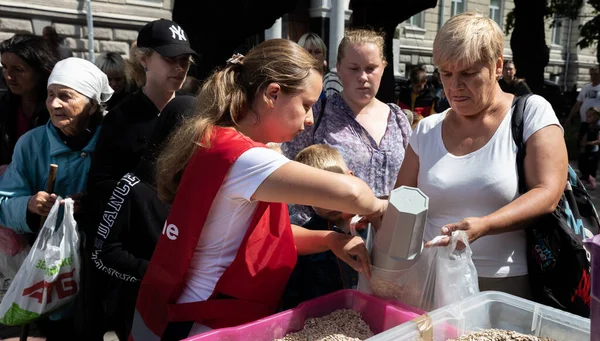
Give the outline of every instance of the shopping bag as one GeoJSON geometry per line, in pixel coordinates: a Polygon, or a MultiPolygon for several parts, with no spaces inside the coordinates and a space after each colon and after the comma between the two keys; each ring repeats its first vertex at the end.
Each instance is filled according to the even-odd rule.
{"type": "Polygon", "coordinates": [[[477,272],[472,257],[472,251],[469,245],[468,238],[464,231],[455,231],[452,236],[450,246],[442,247],[437,250],[436,262],[435,266],[436,272],[436,282],[434,298],[434,307],[439,308],[463,299],[479,292],[477,272]],[[460,241],[465,247],[462,249],[457,249],[460,241]]]}
{"type": "Polygon", "coordinates": [[[6,227],[0,226],[0,302],[1,302],[11,283],[25,259],[28,253],[30,248],[25,237],[6,227]]]}
{"type": "Polygon", "coordinates": [[[372,266],[372,274],[369,286],[359,285],[359,289],[384,299],[391,299],[425,311],[430,311],[455,302],[473,294],[479,292],[477,273],[472,258],[472,254],[465,231],[455,231],[452,236],[450,245],[443,247],[432,247],[426,248],[415,258],[410,266],[402,270],[387,270],[372,266]],[[463,242],[464,249],[457,248],[459,240],[463,242]]]}
{"type": "Polygon", "coordinates": [[[27,239],[25,235],[19,234],[13,230],[4,226],[0,226],[0,253],[4,253],[10,256],[14,256],[20,253],[24,248],[28,247],[28,243],[27,239]]]}
{"type": "Polygon", "coordinates": [[[28,245],[22,248],[20,252],[15,255],[11,255],[7,253],[0,251],[0,303],[3,299],[3,298],[8,290],[12,281],[14,280],[18,271],[25,260],[28,254],[30,248],[28,245]]]}
{"type": "Polygon", "coordinates": [[[81,262],[79,252],[79,235],[77,231],[77,225],[73,216],[74,204],[72,198],[65,199],[64,210],[64,215],[59,219],[62,198],[58,197],[48,216],[46,221],[23,264],[17,273],[0,305],[0,323],[7,325],[21,325],[33,321],[70,303],[75,299],[79,286],[79,274],[81,262]]]}

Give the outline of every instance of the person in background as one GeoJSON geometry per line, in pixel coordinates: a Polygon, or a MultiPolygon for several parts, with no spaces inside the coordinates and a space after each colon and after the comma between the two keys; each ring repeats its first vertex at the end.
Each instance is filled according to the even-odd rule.
{"type": "Polygon", "coordinates": [[[298,44],[304,48],[316,59],[323,65],[323,96],[330,97],[334,94],[339,93],[343,91],[343,86],[337,73],[329,70],[326,59],[327,57],[327,47],[323,40],[316,33],[306,33],[299,39],[298,44]]]}
{"type": "Polygon", "coordinates": [[[183,120],[194,113],[195,97],[183,95],[175,98],[166,105],[158,121],[147,148],[135,170],[123,176],[117,184],[103,214],[103,218],[98,226],[96,234],[91,237],[95,240],[91,258],[96,268],[112,277],[109,292],[106,299],[107,315],[111,317],[114,330],[120,340],[126,340],[130,332],[140,282],[145,273],[171,206],[159,199],[156,189],[155,163],[162,146],[169,135],[183,120]]]}
{"type": "Polygon", "coordinates": [[[115,52],[105,52],[98,56],[95,61],[95,65],[106,74],[109,80],[109,84],[114,91],[114,93],[107,105],[107,110],[110,111],[116,107],[126,96],[130,94],[131,86],[130,82],[127,77],[127,73],[126,69],[127,65],[121,55],[115,52]]]}
{"type": "Polygon", "coordinates": [[[436,113],[442,112],[449,108],[450,106],[444,92],[443,85],[441,81],[438,68],[433,71],[431,78],[431,84],[434,90],[435,99],[434,100],[434,109],[436,113]]]}
{"type": "MultiPolygon", "coordinates": [[[[406,116],[398,106],[392,103],[382,103],[376,97],[386,63],[384,52],[384,37],[373,30],[356,29],[347,31],[338,48],[337,69],[345,89],[339,94],[335,94],[328,99],[324,108],[318,103],[312,107],[315,124],[301,132],[294,140],[282,144],[282,149],[286,157],[293,160],[301,150],[313,144],[327,144],[339,151],[348,166],[359,179],[364,180],[378,197],[387,197],[393,188],[395,175],[400,168],[412,131],[406,116]]],[[[316,214],[310,207],[291,206],[292,223],[302,225],[316,214]]]]}
{"type": "Polygon", "coordinates": [[[43,28],[43,37],[50,45],[54,50],[61,60],[66,58],[73,57],[73,52],[69,46],[62,45],[62,40],[59,36],[55,28],[51,26],[47,26],[43,28]]]}
{"type": "Polygon", "coordinates": [[[298,254],[309,254],[331,250],[357,270],[370,276],[369,257],[362,239],[329,231],[313,231],[290,225],[286,202],[318,206],[328,209],[370,216],[372,221],[378,221],[387,207],[387,202],[376,198],[365,183],[357,178],[315,169],[290,160],[265,146],[269,142],[279,143],[290,140],[312,121],[311,107],[318,99],[322,90],[321,65],[296,43],[283,39],[272,39],[259,44],[245,56],[236,55],[229,59],[226,66],[208,78],[198,96],[197,114],[183,124],[170,139],[157,161],[157,186],[160,198],[173,203],[168,218],[140,287],[130,340],[179,340],[211,329],[234,326],[268,316],[276,311],[298,254]]]}
{"type": "Polygon", "coordinates": [[[440,234],[444,236],[439,245],[448,245],[452,231],[462,230],[466,231],[473,254],[472,258],[478,274],[480,291],[497,290],[525,298],[531,298],[528,275],[525,228],[531,220],[553,212],[561,197],[567,180],[568,158],[562,129],[550,104],[541,96],[533,95],[527,99],[523,115],[523,139],[526,151],[524,162],[525,181],[529,190],[521,195],[518,188],[517,151],[511,132],[513,95],[502,91],[497,81],[503,67],[504,35],[497,23],[486,15],[473,12],[467,12],[451,17],[438,32],[433,45],[433,61],[439,67],[441,78],[451,109],[439,114],[424,118],[413,133],[404,162],[397,178],[396,187],[405,185],[421,189],[429,198],[429,209],[423,240],[428,243],[440,234]]]}
{"type": "Polygon", "coordinates": [[[499,84],[502,90],[507,93],[510,93],[516,96],[520,96],[532,93],[525,81],[516,77],[517,70],[513,61],[505,61],[503,66],[502,77],[498,81],[499,84]]]}
{"type": "Polygon", "coordinates": [[[580,179],[592,190],[596,188],[596,176],[598,165],[600,150],[600,128],[599,124],[600,116],[600,108],[596,107],[592,107],[587,110],[586,116],[588,125],[582,133],[580,144],[582,148],[580,155],[579,165],[581,174],[580,179]]]}
{"type": "MultiPolygon", "coordinates": [[[[579,112],[580,118],[580,124],[577,139],[580,142],[584,140],[590,124],[587,121],[587,111],[593,107],[600,107],[600,68],[596,66],[589,69],[589,74],[591,83],[585,85],[579,93],[577,97],[577,101],[572,108],[570,113],[564,123],[565,126],[570,126],[573,119],[579,112]]],[[[586,146],[580,144],[579,149],[585,149],[586,146]]],[[[579,164],[578,168],[586,167],[585,164],[579,164]]],[[[579,158],[579,160],[583,160],[583,158],[579,158]]]]}
{"type": "MultiPolygon", "coordinates": [[[[341,260],[332,251],[327,251],[310,255],[299,256],[283,296],[283,309],[290,309],[305,301],[342,289],[356,289],[358,285],[358,272],[341,260]]],[[[341,155],[333,148],[327,145],[321,144],[307,147],[296,156],[296,161],[311,167],[336,173],[353,176],[352,172],[347,167],[341,155]]],[[[317,215],[302,226],[308,230],[323,231],[333,231],[346,235],[350,234],[350,217],[343,216],[342,212],[313,207],[317,215]]]]}
{"type": "Polygon", "coordinates": [[[47,91],[47,80],[58,59],[58,57],[47,42],[41,37],[30,35],[16,35],[11,38],[0,43],[0,53],[3,70],[3,76],[9,89],[0,100],[0,167],[4,169],[11,161],[16,142],[23,134],[32,129],[46,124],[49,117],[45,103],[47,91]]]}
{"type": "MultiPolygon", "coordinates": [[[[90,155],[94,152],[104,112],[104,105],[112,94],[106,75],[90,62],[79,58],[68,58],[57,63],[48,80],[48,95],[46,101],[47,110],[50,114],[50,120],[46,125],[33,129],[21,137],[16,145],[12,161],[0,179],[0,224],[23,234],[37,235],[40,228],[40,219],[48,215],[58,196],[65,198],[70,197],[75,200],[75,218],[78,222],[86,207],[84,197],[87,173],[91,163],[90,155]],[[53,194],[44,192],[50,164],[58,164],[58,171],[53,194]]],[[[75,332],[75,323],[67,308],[53,314],[43,317],[35,322],[42,334],[50,341],[82,340],[75,332]]]]}
{"type": "Polygon", "coordinates": [[[414,114],[426,117],[435,112],[435,94],[433,89],[427,83],[426,70],[422,67],[416,67],[411,70],[410,77],[410,87],[401,92],[398,104],[402,109],[410,109],[414,114]]]}
{"type": "Polygon", "coordinates": [[[596,66],[589,69],[590,82],[584,86],[577,97],[577,100],[565,122],[565,126],[568,126],[576,115],[578,112],[580,115],[581,128],[587,124],[587,120],[586,118],[587,110],[592,107],[599,106],[600,96],[600,67],[596,66]]]}

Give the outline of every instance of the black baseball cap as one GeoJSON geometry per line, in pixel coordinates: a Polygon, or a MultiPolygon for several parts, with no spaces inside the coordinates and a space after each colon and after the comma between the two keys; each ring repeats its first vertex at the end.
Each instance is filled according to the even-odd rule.
{"type": "Polygon", "coordinates": [[[197,56],[196,52],[191,48],[187,36],[181,27],[176,23],[170,20],[163,19],[159,19],[146,24],[139,32],[137,40],[137,47],[150,48],[165,57],[175,57],[187,54],[197,56]]]}

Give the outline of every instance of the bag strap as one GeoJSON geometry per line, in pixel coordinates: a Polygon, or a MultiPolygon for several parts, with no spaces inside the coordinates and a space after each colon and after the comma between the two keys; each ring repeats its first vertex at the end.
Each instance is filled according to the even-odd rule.
{"type": "Polygon", "coordinates": [[[519,192],[522,194],[527,191],[525,179],[524,161],[526,153],[525,141],[523,141],[524,123],[524,112],[526,103],[531,94],[527,94],[522,96],[514,98],[512,106],[513,108],[511,123],[511,128],[513,139],[518,148],[516,162],[517,162],[518,180],[518,184],[519,192]]]}

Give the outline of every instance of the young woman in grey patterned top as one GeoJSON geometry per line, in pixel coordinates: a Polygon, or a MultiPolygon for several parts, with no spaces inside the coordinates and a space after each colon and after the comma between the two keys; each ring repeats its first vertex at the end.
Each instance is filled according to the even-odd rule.
{"type": "MultiPolygon", "coordinates": [[[[282,144],[282,150],[288,158],[293,159],[300,150],[313,144],[327,144],[337,149],[342,155],[345,161],[354,174],[368,184],[377,196],[383,197],[388,195],[393,188],[396,176],[404,157],[411,133],[411,128],[406,116],[396,104],[385,104],[375,98],[386,63],[383,53],[384,41],[382,36],[371,30],[348,30],[339,46],[338,51],[337,70],[344,87],[343,91],[328,98],[325,102],[319,101],[313,106],[314,124],[312,128],[308,128],[291,142],[282,144]]],[[[303,224],[315,213],[308,207],[291,206],[290,211],[293,223],[303,224]]]]}

